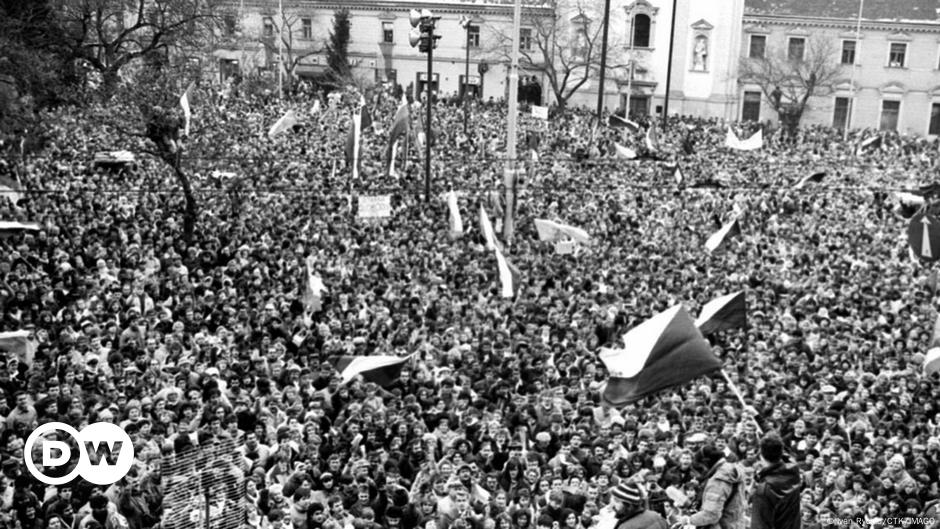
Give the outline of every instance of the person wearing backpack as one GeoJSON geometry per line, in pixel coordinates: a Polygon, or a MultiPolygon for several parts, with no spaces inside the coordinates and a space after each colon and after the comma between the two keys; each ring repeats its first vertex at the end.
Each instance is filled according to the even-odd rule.
{"type": "Polygon", "coordinates": [[[700,497],[700,510],[690,516],[682,516],[678,518],[678,524],[685,528],[732,529],[745,529],[744,472],[740,466],[727,460],[723,451],[712,444],[707,444],[698,452],[697,459],[703,468],[707,469],[704,479],[706,483],[700,497]]]}
{"type": "Polygon", "coordinates": [[[801,510],[801,497],[803,482],[799,468],[794,464],[784,462],[784,444],[778,433],[770,432],[761,439],[760,446],[761,459],[765,466],[757,472],[752,496],[751,517],[751,529],[800,529],[802,517],[801,510]]]}

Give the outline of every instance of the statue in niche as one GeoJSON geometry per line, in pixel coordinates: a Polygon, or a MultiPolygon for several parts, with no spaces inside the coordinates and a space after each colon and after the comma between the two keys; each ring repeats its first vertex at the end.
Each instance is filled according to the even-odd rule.
{"type": "Polygon", "coordinates": [[[695,40],[695,44],[693,52],[693,61],[692,70],[702,72],[707,71],[708,42],[708,38],[704,36],[698,36],[695,40]]]}

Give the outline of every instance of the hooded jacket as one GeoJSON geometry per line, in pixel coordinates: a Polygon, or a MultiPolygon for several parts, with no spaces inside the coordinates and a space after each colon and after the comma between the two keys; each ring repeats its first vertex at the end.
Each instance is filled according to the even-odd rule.
{"type": "Polygon", "coordinates": [[[700,527],[724,529],[742,529],[744,525],[744,473],[738,465],[721,458],[710,470],[705,476],[706,482],[702,495],[701,509],[691,516],[689,522],[696,527],[700,527]]]}
{"type": "Polygon", "coordinates": [[[751,529],[799,529],[801,525],[801,500],[800,496],[803,488],[803,483],[800,471],[794,464],[775,463],[759,471],[755,477],[755,484],[752,498],[751,529]]]}

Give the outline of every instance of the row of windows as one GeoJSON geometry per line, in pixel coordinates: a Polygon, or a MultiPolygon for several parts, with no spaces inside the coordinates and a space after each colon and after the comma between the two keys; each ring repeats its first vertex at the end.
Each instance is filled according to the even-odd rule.
{"type": "MultiPolygon", "coordinates": [[[[469,25],[467,35],[467,41],[470,48],[477,48],[480,46],[480,25],[469,25]]],[[[394,43],[394,27],[392,22],[387,21],[382,22],[381,37],[381,43],[394,43]]],[[[308,40],[313,39],[313,26],[311,18],[301,18],[301,38],[308,40]]],[[[523,50],[530,50],[532,46],[532,38],[531,29],[527,28],[522,28],[520,32],[521,42],[520,44],[523,50]]],[[[276,31],[275,23],[273,17],[265,17],[263,21],[263,36],[269,38],[273,37],[276,31]]],[[[227,17],[225,26],[227,35],[232,37],[235,33],[235,19],[227,17]]]]}
{"type": "MultiPolygon", "coordinates": [[[[897,131],[901,107],[901,102],[897,100],[887,100],[882,100],[879,129],[883,131],[897,131]]],[[[760,92],[754,91],[745,91],[742,106],[742,119],[746,121],[760,121],[761,101],[762,97],[760,92]]],[[[835,97],[832,126],[840,130],[845,128],[849,123],[851,107],[851,99],[847,97],[835,97]]],[[[932,103],[928,131],[929,135],[940,135],[940,103],[932,103]]]]}
{"type": "MultiPolygon", "coordinates": [[[[902,68],[906,67],[907,43],[889,43],[887,67],[902,68]]],[[[789,60],[796,61],[804,60],[807,47],[806,37],[789,37],[787,45],[787,56],[789,60]]],[[[767,37],[763,35],[750,35],[749,57],[755,59],[765,58],[767,37]]],[[[853,40],[843,40],[840,58],[841,65],[856,65],[856,54],[857,42],[853,40]]]]}

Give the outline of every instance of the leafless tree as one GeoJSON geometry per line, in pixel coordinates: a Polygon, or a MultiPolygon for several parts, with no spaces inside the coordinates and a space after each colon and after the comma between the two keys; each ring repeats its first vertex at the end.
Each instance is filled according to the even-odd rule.
{"type": "Polygon", "coordinates": [[[841,73],[835,48],[832,40],[818,37],[814,37],[805,41],[805,47],[800,54],[797,49],[783,48],[768,48],[763,58],[742,58],[739,67],[739,77],[742,82],[750,82],[758,85],[777,113],[781,124],[791,136],[795,133],[812,97],[826,95],[832,91],[832,86],[841,73]]]}
{"type": "Polygon", "coordinates": [[[261,39],[268,53],[276,55],[278,51],[278,35],[281,40],[281,47],[284,57],[285,85],[288,91],[293,85],[296,75],[297,68],[302,61],[308,57],[322,53],[324,49],[321,42],[317,43],[312,38],[302,40],[310,40],[310,44],[306,47],[299,38],[295,40],[295,34],[299,31],[304,31],[301,25],[298,29],[298,24],[302,24],[302,19],[296,15],[284,13],[282,17],[272,17],[274,33],[274,37],[261,39]]]}
{"type": "MultiPolygon", "coordinates": [[[[527,8],[523,12],[522,26],[530,30],[530,37],[520,42],[520,69],[545,74],[558,106],[563,109],[571,97],[588,82],[597,76],[600,70],[603,29],[603,2],[595,0],[577,0],[570,2],[563,0],[551,0],[548,9],[527,8]]],[[[497,60],[509,64],[513,40],[511,27],[493,29],[487,48],[488,53],[497,60]]],[[[612,42],[614,32],[609,32],[607,73],[626,67],[613,61],[617,44],[612,42]]]]}

